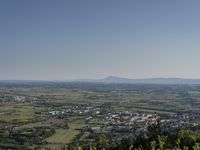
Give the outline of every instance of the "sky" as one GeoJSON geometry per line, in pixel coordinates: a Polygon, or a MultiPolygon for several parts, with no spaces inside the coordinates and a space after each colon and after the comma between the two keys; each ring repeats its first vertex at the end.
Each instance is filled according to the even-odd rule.
{"type": "Polygon", "coordinates": [[[131,78],[173,77],[188,78],[200,78],[200,18],[200,0],[0,0],[0,80],[64,80],[88,78],[103,78],[110,75],[131,78]]]}

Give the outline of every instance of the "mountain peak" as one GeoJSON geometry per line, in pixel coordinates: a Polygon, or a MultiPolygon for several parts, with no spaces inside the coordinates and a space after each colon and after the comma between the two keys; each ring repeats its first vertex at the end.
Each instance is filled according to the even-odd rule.
{"type": "Polygon", "coordinates": [[[108,76],[105,78],[103,79],[120,79],[120,77],[114,76],[110,75],[112,76],[108,76]]]}

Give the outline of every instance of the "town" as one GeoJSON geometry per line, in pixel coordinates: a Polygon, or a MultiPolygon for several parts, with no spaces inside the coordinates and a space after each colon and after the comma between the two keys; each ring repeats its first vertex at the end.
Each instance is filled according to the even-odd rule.
{"type": "Polygon", "coordinates": [[[120,85],[84,84],[54,83],[52,88],[52,83],[33,84],[27,85],[14,84],[11,88],[9,83],[0,85],[0,132],[1,142],[0,146],[5,149],[10,148],[27,149],[70,149],[74,143],[79,143],[86,144],[92,142],[101,134],[108,138],[111,144],[115,140],[120,140],[134,136],[139,136],[149,132],[149,126],[155,125],[159,125],[162,132],[175,133],[183,129],[195,131],[200,130],[200,116],[198,104],[198,86],[192,86],[160,85],[120,85]]]}

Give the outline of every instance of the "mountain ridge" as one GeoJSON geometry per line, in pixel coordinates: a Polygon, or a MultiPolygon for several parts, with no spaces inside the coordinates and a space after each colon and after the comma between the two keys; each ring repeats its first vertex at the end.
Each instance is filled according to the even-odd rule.
{"type": "Polygon", "coordinates": [[[125,78],[114,76],[108,76],[108,77],[101,79],[88,79],[76,80],[73,82],[89,82],[93,83],[91,82],[98,83],[117,83],[121,84],[119,83],[136,84],[200,84],[200,79],[192,79],[180,78],[172,77],[166,78],[162,77],[156,78],[145,78],[135,79],[125,78]]]}

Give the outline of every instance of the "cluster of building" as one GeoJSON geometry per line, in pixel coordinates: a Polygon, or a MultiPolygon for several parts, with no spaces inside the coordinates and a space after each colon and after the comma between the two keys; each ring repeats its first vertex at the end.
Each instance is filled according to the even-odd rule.
{"type": "MultiPolygon", "coordinates": [[[[107,132],[114,134],[112,133],[135,133],[143,131],[147,131],[148,126],[151,124],[155,124],[159,121],[161,128],[163,128],[166,132],[166,130],[170,131],[177,130],[182,128],[199,129],[200,129],[200,125],[199,121],[200,119],[200,115],[197,113],[185,114],[187,113],[175,113],[164,117],[154,113],[151,114],[134,112],[134,113],[126,111],[127,112],[117,112],[99,115],[98,114],[97,118],[101,118],[106,124],[100,127],[98,126],[92,126],[91,129],[95,131],[101,130],[107,132]]],[[[93,119],[90,115],[89,119],[93,119]]]]}
{"type": "Polygon", "coordinates": [[[105,124],[99,125],[91,124],[90,129],[94,131],[102,131],[110,133],[131,133],[135,132],[146,131],[148,126],[155,123],[159,120],[160,122],[161,127],[166,130],[176,130],[184,127],[189,128],[199,128],[200,126],[199,119],[200,121],[200,115],[198,112],[194,113],[174,113],[163,116],[161,116],[156,113],[152,113],[132,112],[127,111],[123,112],[106,112],[104,106],[105,105],[95,106],[88,104],[79,104],[77,105],[74,104],[70,105],[66,105],[59,107],[49,107],[48,111],[45,113],[53,117],[63,115],[77,116],[81,116],[90,124],[90,120],[92,122],[93,119],[97,119],[104,123],[105,124]]]}
{"type": "Polygon", "coordinates": [[[148,126],[151,122],[151,124],[156,122],[158,120],[159,116],[156,114],[139,113],[134,112],[134,113],[127,111],[125,112],[119,112],[109,113],[102,116],[102,117],[105,122],[109,122],[104,126],[103,125],[103,130],[106,132],[115,133],[113,132],[118,132],[123,133],[121,132],[129,133],[136,132],[141,130],[145,130],[148,126]]]}
{"type": "Polygon", "coordinates": [[[87,104],[80,104],[78,105],[70,105],[72,106],[66,105],[61,107],[55,108],[56,107],[49,108],[48,114],[52,116],[64,115],[66,114],[77,115],[86,114],[84,115],[93,114],[100,114],[101,112],[101,106],[94,106],[87,104]]]}
{"type": "Polygon", "coordinates": [[[0,102],[8,102],[23,103],[27,102],[32,103],[37,103],[35,104],[40,103],[45,103],[45,102],[44,98],[36,97],[29,96],[15,95],[1,95],[0,98],[0,102]]]}
{"type": "Polygon", "coordinates": [[[194,112],[190,113],[177,113],[170,115],[164,119],[161,119],[160,122],[163,128],[163,129],[168,130],[176,130],[182,128],[198,129],[200,128],[200,124],[199,122],[200,120],[200,116],[199,112],[194,112]]]}
{"type": "Polygon", "coordinates": [[[7,95],[5,96],[0,96],[0,102],[9,102],[13,101],[14,102],[18,102],[22,103],[26,101],[26,100],[25,96],[17,96],[13,95],[15,96],[9,95],[10,96],[7,95]]]}

